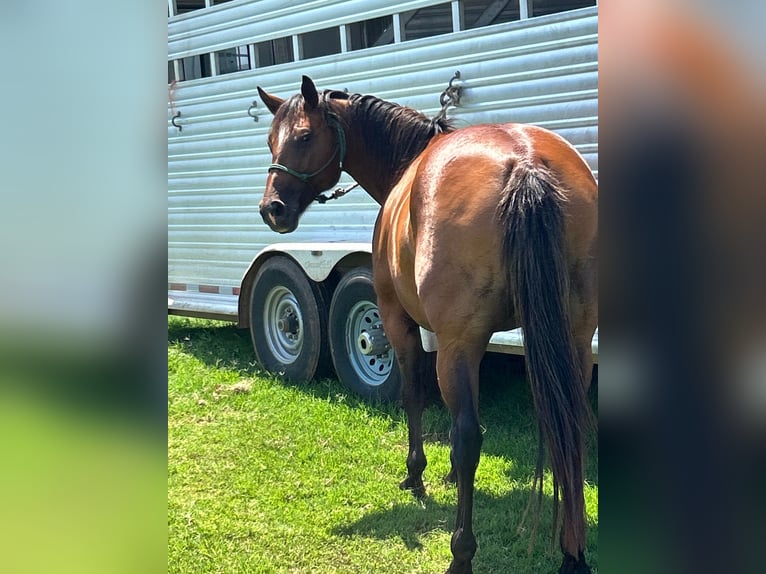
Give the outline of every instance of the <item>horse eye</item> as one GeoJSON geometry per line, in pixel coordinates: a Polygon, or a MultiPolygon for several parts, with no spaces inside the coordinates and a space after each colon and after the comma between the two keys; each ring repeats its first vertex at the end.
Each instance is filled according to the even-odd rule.
{"type": "Polygon", "coordinates": [[[306,142],[310,141],[312,137],[312,133],[307,131],[301,135],[301,140],[302,142],[306,142]]]}

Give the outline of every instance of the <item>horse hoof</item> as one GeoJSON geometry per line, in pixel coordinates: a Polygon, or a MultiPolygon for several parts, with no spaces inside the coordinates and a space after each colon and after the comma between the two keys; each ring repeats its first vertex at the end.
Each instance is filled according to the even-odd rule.
{"type": "Polygon", "coordinates": [[[560,568],[557,574],[591,574],[591,570],[585,560],[584,553],[580,552],[577,559],[571,555],[565,554],[560,568]]]}
{"type": "Polygon", "coordinates": [[[444,574],[473,574],[472,566],[471,562],[465,563],[461,565],[457,565],[453,562],[444,574]]]}
{"type": "Polygon", "coordinates": [[[422,480],[415,480],[408,476],[408,477],[398,485],[401,490],[407,490],[411,492],[416,498],[421,499],[425,498],[425,487],[422,480]]]}
{"type": "Polygon", "coordinates": [[[456,472],[453,468],[443,479],[445,484],[449,485],[453,485],[457,483],[457,476],[456,472]]]}

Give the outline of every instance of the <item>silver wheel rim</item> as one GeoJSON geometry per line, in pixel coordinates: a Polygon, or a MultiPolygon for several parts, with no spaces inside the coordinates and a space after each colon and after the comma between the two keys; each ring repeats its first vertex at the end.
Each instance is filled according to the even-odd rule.
{"type": "Polygon", "coordinates": [[[300,307],[294,294],[284,286],[278,286],[271,289],[267,295],[264,306],[263,319],[266,343],[271,353],[283,364],[291,364],[299,357],[303,344],[303,320],[300,307]]]}
{"type": "Polygon", "coordinates": [[[346,347],[348,351],[351,366],[362,383],[371,386],[379,386],[386,381],[393,367],[394,353],[385,339],[385,350],[375,354],[367,354],[363,344],[367,335],[373,332],[384,338],[379,310],[376,305],[368,301],[361,301],[354,305],[348,315],[346,322],[346,347]]]}

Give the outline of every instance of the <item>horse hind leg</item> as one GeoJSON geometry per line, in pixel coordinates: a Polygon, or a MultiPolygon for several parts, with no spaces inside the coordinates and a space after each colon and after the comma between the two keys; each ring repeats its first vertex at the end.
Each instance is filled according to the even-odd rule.
{"type": "MultiPolygon", "coordinates": [[[[571,515],[565,511],[560,536],[560,544],[563,555],[563,559],[558,574],[591,574],[591,570],[585,559],[585,532],[587,528],[585,516],[584,483],[581,479],[573,491],[566,493],[569,498],[574,500],[576,511],[571,515]]],[[[581,446],[578,452],[572,453],[580,470],[581,476],[584,468],[584,450],[581,446]]],[[[592,365],[592,361],[586,359],[584,363],[592,365]]],[[[583,383],[587,390],[589,383],[583,383]]]]}
{"type": "Polygon", "coordinates": [[[478,399],[479,369],[483,348],[471,354],[454,350],[447,343],[444,348],[440,348],[437,358],[437,367],[439,386],[442,396],[452,416],[453,423],[450,435],[451,443],[451,462],[457,479],[458,501],[456,522],[451,541],[452,561],[446,574],[472,574],[472,559],[477,549],[477,545],[472,526],[472,516],[475,472],[479,462],[482,440],[478,417],[478,399]]]}
{"type": "MultiPolygon", "coordinates": [[[[594,284],[594,281],[582,279],[579,266],[572,280],[574,288],[570,303],[572,327],[572,338],[581,373],[580,380],[586,394],[589,389],[593,371],[592,339],[597,325],[597,311],[595,290],[587,287],[594,284]]],[[[579,510],[575,516],[564,516],[564,522],[561,534],[561,548],[564,555],[559,574],[590,574],[591,570],[586,561],[584,552],[586,525],[583,481],[579,480],[576,491],[569,495],[577,499],[579,510]],[[581,532],[580,536],[576,536],[574,532],[581,532]]],[[[582,473],[585,461],[584,444],[581,444],[579,450],[574,453],[582,473]]],[[[588,430],[593,422],[589,411],[584,422],[584,432],[588,430]]]]}
{"type": "MultiPolygon", "coordinates": [[[[583,488],[584,483],[580,482],[578,491],[572,494],[581,500],[582,510],[579,515],[572,518],[565,517],[562,533],[561,545],[564,555],[559,574],[590,574],[591,570],[586,561],[584,551],[585,540],[576,540],[570,536],[574,529],[571,521],[583,521],[580,529],[584,535],[586,528],[584,513],[585,508],[583,488]],[[566,550],[580,546],[576,556],[566,550]]],[[[586,394],[589,389],[593,370],[592,339],[595,328],[593,319],[578,324],[575,328],[574,332],[575,348],[582,374],[582,382],[586,394]]],[[[580,468],[584,468],[585,460],[584,448],[579,453],[580,468]]]]}
{"type": "Polygon", "coordinates": [[[592,572],[585,559],[584,552],[580,551],[578,557],[576,558],[569,554],[565,554],[562,564],[559,570],[559,574],[590,574],[592,572]]]}
{"type": "MultiPolygon", "coordinates": [[[[582,422],[582,439],[576,444],[571,444],[569,456],[571,467],[571,472],[577,477],[564,492],[564,509],[562,526],[560,534],[560,545],[563,557],[558,574],[591,574],[591,570],[586,561],[585,554],[585,535],[587,528],[585,517],[584,482],[584,435],[591,423],[591,416],[587,410],[582,422]]],[[[584,392],[588,391],[593,362],[590,349],[592,334],[591,330],[590,337],[584,336],[584,331],[577,329],[574,334],[575,344],[575,352],[577,359],[578,376],[570,383],[582,385],[584,392]]]]}
{"type": "MultiPolygon", "coordinates": [[[[457,472],[453,462],[451,460],[451,466],[450,470],[447,475],[444,476],[443,482],[447,485],[457,485],[457,472]]],[[[451,440],[451,434],[450,436],[450,442],[451,440]]]]}

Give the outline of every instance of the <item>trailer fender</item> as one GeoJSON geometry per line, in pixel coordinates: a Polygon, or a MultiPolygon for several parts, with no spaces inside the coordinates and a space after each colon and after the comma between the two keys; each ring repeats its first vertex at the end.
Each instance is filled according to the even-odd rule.
{"type": "Polygon", "coordinates": [[[279,255],[291,258],[303,271],[310,279],[318,283],[324,282],[345,258],[350,260],[348,266],[369,265],[372,251],[371,243],[346,243],[317,242],[313,243],[275,243],[264,248],[256,255],[242,278],[238,306],[238,328],[249,328],[250,316],[250,302],[254,281],[260,268],[269,258],[279,255]]]}

